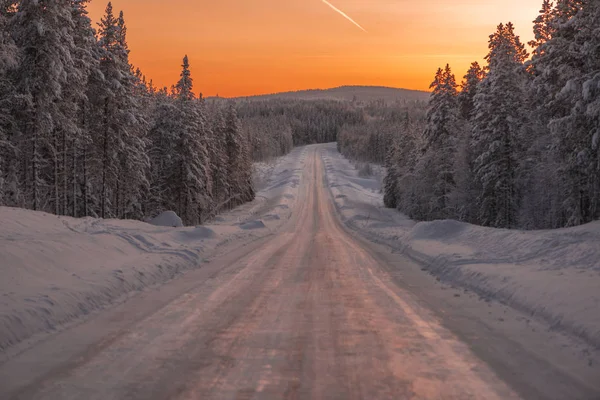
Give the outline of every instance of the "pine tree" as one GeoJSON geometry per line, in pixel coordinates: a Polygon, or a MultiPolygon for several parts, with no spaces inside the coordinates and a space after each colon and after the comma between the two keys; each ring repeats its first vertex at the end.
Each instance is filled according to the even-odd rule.
{"type": "Polygon", "coordinates": [[[582,52],[577,38],[579,27],[576,26],[574,19],[580,12],[586,1],[578,0],[558,0],[554,6],[551,2],[544,1],[540,14],[534,22],[535,40],[530,43],[534,48],[532,59],[528,63],[528,69],[532,77],[528,95],[532,110],[531,117],[533,127],[529,135],[534,140],[529,152],[531,176],[528,184],[529,192],[525,202],[531,210],[523,213],[529,227],[550,228],[583,223],[586,219],[584,210],[587,194],[580,193],[580,187],[586,187],[585,178],[576,167],[579,152],[574,147],[584,148],[575,144],[573,131],[578,128],[569,127],[568,117],[572,114],[573,105],[570,90],[581,93],[581,87],[577,88],[577,81],[585,74],[584,65],[588,62],[582,52]],[[543,172],[549,170],[556,171],[550,176],[543,172]]]}
{"type": "Polygon", "coordinates": [[[135,94],[138,82],[132,71],[128,56],[129,52],[126,39],[126,28],[122,11],[116,19],[110,2],[101,21],[99,31],[100,37],[99,42],[102,52],[100,67],[106,81],[106,87],[97,99],[97,107],[101,112],[99,125],[101,133],[98,137],[97,149],[101,167],[101,193],[100,216],[104,218],[109,216],[139,218],[142,213],[142,198],[147,191],[149,184],[147,177],[149,162],[146,152],[147,141],[146,137],[148,126],[135,94]]]}
{"type": "Polygon", "coordinates": [[[16,2],[12,1],[2,1],[0,4],[0,204],[17,205],[19,189],[16,174],[17,155],[15,146],[11,139],[11,134],[14,130],[14,126],[15,122],[13,117],[15,100],[14,91],[14,87],[8,74],[16,68],[18,64],[17,59],[17,48],[11,36],[9,29],[10,22],[9,20],[13,15],[12,10],[16,2]]]}
{"type": "Polygon", "coordinates": [[[178,144],[176,165],[174,171],[174,178],[175,190],[177,194],[179,214],[187,224],[194,224],[201,223],[203,213],[210,208],[210,168],[208,151],[206,147],[207,125],[201,104],[193,92],[193,82],[189,68],[188,56],[184,56],[180,78],[174,88],[175,104],[177,111],[176,117],[177,123],[177,134],[178,144]]]}
{"type": "Polygon", "coordinates": [[[87,159],[86,155],[92,142],[89,116],[90,96],[101,81],[99,67],[100,54],[91,21],[88,15],[87,6],[90,0],[72,0],[71,14],[74,26],[73,42],[74,46],[72,56],[75,67],[74,74],[70,77],[64,96],[69,105],[68,112],[69,125],[63,127],[62,145],[63,205],[62,214],[76,216],[87,215],[86,199],[82,199],[87,191],[81,187],[87,183],[87,159]]]}
{"type": "Polygon", "coordinates": [[[69,123],[65,108],[71,106],[64,101],[65,90],[69,82],[69,78],[76,74],[75,67],[72,56],[74,50],[73,35],[73,23],[71,11],[71,2],[67,0],[46,1],[23,0],[19,3],[17,15],[11,19],[12,30],[17,44],[22,52],[21,63],[15,77],[17,84],[17,92],[26,100],[23,108],[19,114],[20,128],[22,135],[20,142],[20,150],[26,160],[24,172],[28,182],[27,188],[29,204],[34,210],[43,209],[51,210],[58,214],[60,210],[59,174],[60,170],[60,129],[69,123]]]}
{"type": "Polygon", "coordinates": [[[473,117],[474,107],[474,98],[477,93],[478,85],[485,76],[485,72],[481,67],[478,62],[473,62],[470,67],[461,84],[461,91],[458,95],[458,101],[460,105],[462,118],[468,121],[473,117]]]}
{"type": "Polygon", "coordinates": [[[514,34],[513,24],[499,25],[496,32],[490,36],[489,46],[490,51],[486,58],[488,62],[488,73],[481,83],[475,99],[475,116],[473,122],[473,143],[475,155],[475,178],[483,188],[478,199],[478,219],[481,224],[490,226],[507,228],[516,227],[519,204],[519,159],[522,152],[524,123],[525,119],[523,99],[525,76],[523,63],[527,57],[527,53],[518,36],[514,34]]]}
{"type": "Polygon", "coordinates": [[[442,219],[457,215],[450,198],[456,187],[454,167],[456,146],[459,132],[459,109],[457,99],[457,83],[449,65],[446,65],[445,69],[439,69],[430,87],[433,91],[430,98],[427,114],[427,125],[424,133],[425,145],[423,158],[425,175],[422,181],[430,191],[424,195],[423,201],[428,204],[426,219],[442,219]]]}
{"type": "Polygon", "coordinates": [[[249,151],[249,144],[247,139],[243,134],[240,123],[234,103],[230,103],[228,107],[225,119],[226,123],[226,128],[225,133],[227,148],[227,155],[229,160],[228,171],[228,185],[229,187],[228,204],[230,208],[253,199],[255,195],[251,177],[252,166],[249,151]]]}
{"type": "Polygon", "coordinates": [[[457,190],[454,196],[453,200],[457,208],[457,218],[463,220],[470,222],[477,222],[475,206],[477,194],[480,189],[477,184],[477,181],[473,179],[474,159],[473,150],[470,145],[472,138],[472,122],[475,115],[475,96],[477,95],[480,83],[485,77],[485,71],[478,62],[473,62],[470,67],[461,84],[461,90],[457,97],[460,109],[461,120],[461,132],[458,136],[456,144],[456,156],[455,161],[457,190]]]}
{"type": "Polygon", "coordinates": [[[564,106],[566,113],[555,115],[550,122],[550,129],[557,142],[557,156],[562,163],[561,174],[565,183],[566,197],[563,204],[567,226],[583,224],[600,218],[600,159],[599,155],[600,133],[600,34],[600,3],[593,1],[580,3],[578,10],[564,6],[565,9],[573,13],[566,23],[559,25],[552,40],[548,43],[550,48],[554,41],[566,41],[572,63],[564,68],[570,68],[570,74],[563,77],[564,85],[555,96],[556,102],[564,106]]]}
{"type": "MultiPolygon", "coordinates": [[[[206,101],[194,95],[188,57],[184,59],[182,73],[171,94],[164,90],[158,92],[130,62],[125,19],[122,11],[116,17],[110,2],[95,32],[87,11],[88,0],[0,0],[0,205],[23,206],[65,215],[111,217],[140,219],[166,209],[176,209],[188,224],[200,223],[226,205],[231,207],[253,199],[251,136],[261,149],[256,153],[269,156],[285,153],[292,148],[293,133],[288,123],[284,128],[273,122],[267,132],[242,130],[234,107],[225,114],[218,108],[210,112],[206,101]]],[[[308,123],[301,123],[306,140],[322,141],[335,136],[339,122],[325,110],[311,106],[301,109],[297,120],[306,119],[308,123]]]]}
{"type": "Polygon", "coordinates": [[[552,37],[554,32],[554,28],[552,24],[554,17],[554,2],[551,0],[543,0],[542,7],[538,16],[534,21],[534,39],[529,42],[529,46],[533,48],[533,57],[541,57],[544,53],[543,45],[549,41],[552,37]]]}
{"type": "Polygon", "coordinates": [[[425,121],[418,119],[414,120],[406,118],[405,122],[399,138],[396,167],[398,178],[396,193],[397,193],[397,208],[411,218],[416,219],[424,219],[428,218],[429,207],[429,199],[423,199],[431,190],[430,186],[426,182],[422,182],[422,178],[426,175],[423,170],[426,166],[423,150],[426,148],[425,137],[423,133],[426,127],[425,121]]]}
{"type": "Polygon", "coordinates": [[[116,111],[116,98],[122,86],[120,81],[122,69],[122,61],[117,44],[117,37],[118,33],[117,22],[113,12],[112,3],[108,2],[105,13],[99,24],[99,45],[102,51],[101,55],[100,68],[105,80],[101,93],[97,93],[95,109],[100,111],[98,128],[102,131],[95,138],[97,142],[95,148],[97,152],[96,157],[101,168],[100,193],[100,216],[103,218],[114,215],[112,211],[112,197],[117,185],[116,181],[119,175],[117,147],[120,147],[119,127],[113,122],[116,111]]]}
{"type": "Polygon", "coordinates": [[[170,180],[170,171],[174,170],[176,164],[178,143],[179,139],[177,135],[179,124],[175,117],[178,112],[173,98],[168,95],[166,87],[154,94],[153,118],[149,134],[150,144],[148,153],[150,161],[150,201],[148,212],[153,217],[164,210],[177,210],[176,198],[170,180]]]}
{"type": "Polygon", "coordinates": [[[397,167],[399,163],[398,156],[399,150],[397,141],[394,141],[392,145],[387,152],[384,165],[386,169],[386,174],[383,181],[384,189],[384,195],[383,199],[385,207],[390,208],[398,208],[398,188],[397,188],[399,176],[397,167]]]}
{"type": "Polygon", "coordinates": [[[540,14],[534,22],[534,29],[535,39],[529,43],[534,49],[532,57],[528,64],[528,69],[533,76],[533,80],[530,89],[530,96],[534,109],[538,110],[535,117],[539,119],[539,124],[545,126],[554,115],[565,115],[568,111],[567,107],[561,101],[557,101],[555,97],[564,86],[568,80],[577,75],[578,71],[576,67],[579,62],[577,55],[570,50],[571,43],[573,43],[576,31],[569,21],[581,8],[582,0],[558,0],[554,8],[550,9],[552,2],[544,1],[540,14]]]}
{"type": "Polygon", "coordinates": [[[213,113],[213,121],[212,130],[213,146],[211,146],[212,153],[210,156],[212,166],[211,170],[213,194],[213,200],[215,203],[215,212],[219,212],[222,207],[226,205],[229,193],[228,170],[229,159],[227,151],[226,124],[223,112],[220,107],[216,107],[213,113]]]}

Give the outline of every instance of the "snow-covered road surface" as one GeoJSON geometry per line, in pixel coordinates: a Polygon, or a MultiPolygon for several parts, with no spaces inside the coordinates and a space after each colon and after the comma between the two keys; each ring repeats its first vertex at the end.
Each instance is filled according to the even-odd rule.
{"type": "MultiPolygon", "coordinates": [[[[600,383],[592,379],[598,368],[582,364],[573,351],[579,344],[541,331],[531,332],[536,322],[520,322],[518,312],[447,290],[409,260],[355,235],[340,222],[327,184],[323,155],[332,145],[307,147],[295,201],[290,206],[290,215],[269,235],[238,247],[231,242],[220,257],[157,288],[146,291],[79,324],[45,339],[0,365],[0,399],[413,399],[501,399],[524,398],[591,399],[600,394],[600,383]],[[499,325],[500,317],[508,322],[499,325]]],[[[261,215],[272,204],[260,205],[261,215]]]]}

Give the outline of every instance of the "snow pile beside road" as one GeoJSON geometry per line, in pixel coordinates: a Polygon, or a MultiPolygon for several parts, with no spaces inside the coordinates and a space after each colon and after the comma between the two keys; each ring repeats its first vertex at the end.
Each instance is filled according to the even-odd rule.
{"type": "Polygon", "coordinates": [[[198,267],[219,248],[228,243],[240,244],[267,235],[289,218],[290,208],[297,193],[305,153],[303,149],[296,149],[291,154],[276,161],[271,170],[272,176],[264,178],[270,184],[258,192],[256,200],[230,212],[219,216],[219,220],[205,226],[172,228],[181,224],[175,213],[165,212],[149,223],[122,220],[78,219],[14,208],[0,207],[0,351],[38,335],[54,331],[61,326],[121,300],[150,286],[164,283],[184,271],[198,267]]]}
{"type": "Polygon", "coordinates": [[[600,222],[573,228],[542,231],[519,231],[487,228],[450,220],[416,223],[394,210],[385,209],[379,187],[373,186],[381,180],[376,176],[371,179],[359,178],[353,165],[336,151],[335,146],[328,145],[321,149],[333,198],[343,223],[371,240],[388,245],[417,261],[428,271],[446,282],[475,291],[485,300],[496,300],[543,320],[553,329],[560,329],[580,337],[596,346],[600,346],[600,241],[600,222]]]}
{"type": "Polygon", "coordinates": [[[183,223],[181,219],[175,212],[171,211],[165,211],[150,221],[149,223],[156,226],[171,227],[182,227],[183,223]]]}
{"type": "Polygon", "coordinates": [[[296,200],[303,171],[307,147],[294,148],[287,156],[279,158],[269,163],[258,163],[253,176],[258,189],[255,201],[243,205],[232,211],[216,217],[213,223],[220,225],[242,225],[254,222],[259,219],[269,228],[276,229],[289,219],[296,200]]]}

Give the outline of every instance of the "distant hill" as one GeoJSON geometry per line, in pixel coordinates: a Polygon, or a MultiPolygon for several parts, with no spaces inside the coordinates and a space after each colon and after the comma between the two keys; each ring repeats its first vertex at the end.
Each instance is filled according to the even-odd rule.
{"type": "Polygon", "coordinates": [[[359,101],[367,102],[381,99],[389,103],[397,101],[427,101],[431,93],[422,91],[404,89],[387,87],[371,86],[343,86],[341,87],[326,89],[317,89],[278,93],[273,94],[242,97],[237,99],[256,100],[281,99],[288,100],[330,100],[351,101],[355,99],[359,101]]]}

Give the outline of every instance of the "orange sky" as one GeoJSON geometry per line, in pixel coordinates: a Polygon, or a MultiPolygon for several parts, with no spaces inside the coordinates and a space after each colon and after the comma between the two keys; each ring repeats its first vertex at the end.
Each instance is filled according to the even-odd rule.
{"type": "MultiPolygon", "coordinates": [[[[238,96],[313,88],[325,88],[343,85],[377,85],[427,90],[437,68],[449,62],[458,76],[462,76],[472,61],[481,60],[487,52],[487,39],[498,23],[512,21],[525,42],[530,40],[532,23],[540,8],[542,0],[328,0],[368,31],[361,30],[320,0],[113,0],[114,9],[125,11],[132,62],[159,86],[170,86],[178,79],[182,55],[189,54],[196,91],[205,95],[238,96]]],[[[104,11],[107,1],[93,0],[89,7],[91,17],[96,23],[104,11]]]]}

